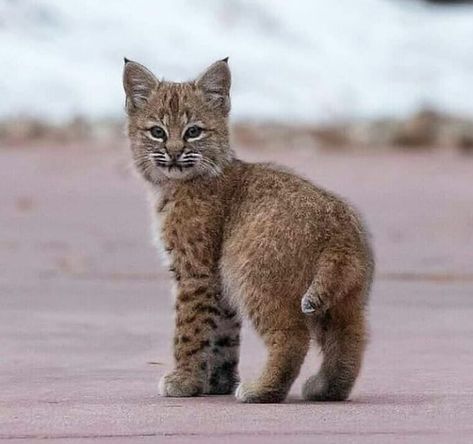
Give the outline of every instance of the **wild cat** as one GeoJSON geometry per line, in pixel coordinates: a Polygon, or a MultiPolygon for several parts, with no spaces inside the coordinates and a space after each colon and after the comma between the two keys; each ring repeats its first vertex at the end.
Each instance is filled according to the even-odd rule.
{"type": "Polygon", "coordinates": [[[303,399],[318,401],[346,400],[360,371],[367,338],[365,313],[374,265],[365,227],[356,212],[341,199],[288,171],[266,164],[250,164],[238,159],[229,144],[229,125],[231,73],[226,59],[216,62],[194,81],[179,83],[158,80],[146,67],[125,58],[124,81],[129,135],[134,164],[149,185],[157,235],[164,246],[177,287],[174,345],[175,369],[161,379],[159,387],[161,395],[181,397],[203,394],[234,394],[241,402],[279,402],[284,400],[303,363],[311,338],[315,338],[323,351],[323,362],[318,373],[308,379],[303,386],[303,399]],[[266,345],[268,354],[265,367],[256,381],[239,383],[238,368],[241,317],[248,317],[266,345]]]}

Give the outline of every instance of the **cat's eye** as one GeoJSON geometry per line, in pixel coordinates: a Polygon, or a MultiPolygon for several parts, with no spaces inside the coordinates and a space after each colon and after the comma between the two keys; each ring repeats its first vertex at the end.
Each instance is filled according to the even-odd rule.
{"type": "Polygon", "coordinates": [[[159,126],[154,126],[149,129],[149,131],[150,135],[154,138],[160,140],[165,141],[167,136],[164,130],[164,129],[159,126]]]}
{"type": "Polygon", "coordinates": [[[184,139],[189,140],[189,139],[193,139],[198,137],[202,134],[203,130],[202,128],[196,125],[189,127],[186,131],[184,135],[184,139]]]}

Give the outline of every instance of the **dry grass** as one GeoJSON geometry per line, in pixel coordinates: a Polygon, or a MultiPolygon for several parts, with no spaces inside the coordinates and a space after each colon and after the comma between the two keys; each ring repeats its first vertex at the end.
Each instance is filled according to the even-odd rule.
{"type": "MultiPolygon", "coordinates": [[[[279,123],[237,122],[233,127],[233,135],[236,145],[263,148],[291,148],[305,146],[323,149],[374,149],[387,148],[416,149],[449,148],[473,155],[473,120],[442,114],[429,110],[423,110],[404,119],[383,119],[363,121],[344,122],[322,125],[300,124],[286,125],[279,123]]],[[[34,119],[23,119],[19,118],[0,122],[0,146],[19,146],[29,143],[67,144],[79,141],[84,142],[110,142],[122,140],[125,126],[122,120],[113,119],[94,121],[78,118],[64,124],[53,124],[34,119]]]]}

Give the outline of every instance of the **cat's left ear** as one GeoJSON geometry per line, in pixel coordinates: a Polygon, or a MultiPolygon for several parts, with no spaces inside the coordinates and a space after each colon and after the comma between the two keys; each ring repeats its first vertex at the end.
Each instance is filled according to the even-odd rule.
{"type": "Polygon", "coordinates": [[[225,115],[228,115],[230,108],[230,98],[231,74],[228,63],[228,57],[212,64],[205,72],[201,74],[195,82],[197,86],[204,94],[209,104],[220,109],[225,115]]]}
{"type": "Polygon", "coordinates": [[[126,95],[126,105],[128,113],[131,113],[145,106],[153,92],[155,91],[159,84],[159,82],[152,72],[142,65],[138,63],[125,58],[124,61],[125,62],[123,74],[123,84],[126,95]]]}

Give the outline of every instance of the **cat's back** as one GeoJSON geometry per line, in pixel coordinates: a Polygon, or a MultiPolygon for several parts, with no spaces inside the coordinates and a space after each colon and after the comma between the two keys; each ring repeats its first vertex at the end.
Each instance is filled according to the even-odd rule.
{"type": "Polygon", "coordinates": [[[326,248],[338,248],[337,244],[356,252],[364,251],[366,240],[363,225],[354,210],[341,199],[291,172],[285,169],[266,164],[247,164],[243,162],[235,166],[233,192],[229,214],[224,231],[221,265],[226,286],[239,285],[263,285],[272,291],[284,294],[300,294],[305,291],[313,278],[318,258],[326,248]]]}
{"type": "Polygon", "coordinates": [[[362,224],[355,210],[341,198],[303,178],[286,168],[272,164],[262,163],[251,164],[240,161],[235,167],[234,176],[234,189],[232,201],[232,212],[234,218],[239,219],[239,224],[244,221],[240,219],[266,221],[276,229],[275,225],[280,228],[286,225],[289,230],[302,229],[316,230],[320,233],[326,230],[337,231],[346,229],[348,225],[356,224],[361,226],[362,224]]]}

